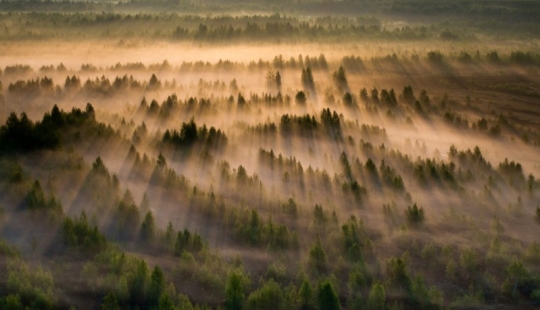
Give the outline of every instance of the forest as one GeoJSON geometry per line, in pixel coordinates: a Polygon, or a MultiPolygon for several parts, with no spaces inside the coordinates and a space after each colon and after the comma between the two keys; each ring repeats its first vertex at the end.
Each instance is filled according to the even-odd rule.
{"type": "Polygon", "coordinates": [[[540,303],[540,5],[535,1],[365,0],[351,1],[157,1],[42,1],[4,0],[0,2],[0,309],[282,309],[290,310],[535,309],[540,303]]]}

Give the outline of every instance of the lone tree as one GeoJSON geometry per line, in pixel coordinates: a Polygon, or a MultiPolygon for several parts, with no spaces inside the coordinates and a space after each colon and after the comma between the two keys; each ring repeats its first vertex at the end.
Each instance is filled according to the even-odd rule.
{"type": "Polygon", "coordinates": [[[295,97],[295,101],[297,105],[305,105],[307,101],[307,99],[305,93],[303,91],[299,91],[296,95],[295,97]]]}
{"type": "Polygon", "coordinates": [[[418,207],[416,203],[414,203],[412,207],[408,206],[407,210],[405,212],[408,222],[412,224],[418,224],[424,221],[425,217],[423,208],[422,207],[418,207]]]}
{"type": "Polygon", "coordinates": [[[305,91],[312,96],[316,95],[315,94],[315,85],[311,69],[309,66],[307,69],[303,69],[302,71],[301,78],[302,85],[305,91]]]}
{"type": "Polygon", "coordinates": [[[356,106],[356,101],[352,94],[349,92],[345,92],[345,93],[343,96],[343,104],[348,107],[352,107],[356,106]]]}
{"type": "Polygon", "coordinates": [[[400,98],[401,99],[407,103],[410,104],[414,103],[416,99],[414,95],[414,93],[413,88],[409,85],[407,86],[405,86],[401,95],[400,98]]]}
{"type": "Polygon", "coordinates": [[[164,156],[163,156],[161,152],[158,156],[157,161],[156,163],[158,167],[163,168],[167,166],[166,160],[164,156]]]}

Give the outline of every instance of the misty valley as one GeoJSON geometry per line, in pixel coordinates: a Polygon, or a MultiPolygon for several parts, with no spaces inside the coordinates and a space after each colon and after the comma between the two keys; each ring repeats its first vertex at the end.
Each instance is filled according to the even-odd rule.
{"type": "Polygon", "coordinates": [[[0,309],[536,309],[540,304],[540,50],[538,33],[540,9],[534,2],[506,0],[495,5],[481,2],[385,1],[348,1],[331,4],[316,1],[263,3],[166,2],[0,1],[0,156],[0,309]]]}

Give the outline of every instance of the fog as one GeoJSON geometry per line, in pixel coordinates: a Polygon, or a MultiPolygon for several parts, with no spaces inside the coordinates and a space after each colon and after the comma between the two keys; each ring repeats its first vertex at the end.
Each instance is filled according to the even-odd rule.
{"type": "Polygon", "coordinates": [[[136,18],[123,12],[117,15],[20,13],[18,18],[2,13],[0,19],[12,34],[0,35],[0,266],[9,276],[0,281],[0,308],[11,303],[37,308],[116,308],[201,307],[236,309],[425,309],[535,306],[540,300],[538,229],[540,221],[540,154],[539,57],[537,36],[512,38],[502,31],[499,37],[472,23],[464,28],[394,19],[275,15],[195,16],[156,14],[136,18]],[[29,33],[13,32],[17,24],[26,25],[29,33]],[[26,277],[37,284],[20,285],[26,277]]]}

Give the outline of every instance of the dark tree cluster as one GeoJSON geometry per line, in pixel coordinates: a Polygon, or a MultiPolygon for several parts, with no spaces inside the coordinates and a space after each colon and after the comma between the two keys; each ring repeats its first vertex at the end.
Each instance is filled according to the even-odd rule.
{"type": "Polygon", "coordinates": [[[368,95],[367,88],[363,88],[360,92],[360,99],[365,103],[369,103],[373,104],[378,105],[382,104],[388,107],[396,107],[398,104],[395,93],[393,89],[388,90],[383,88],[380,92],[375,86],[368,95]]]}
{"type": "Polygon", "coordinates": [[[510,184],[520,187],[525,185],[526,180],[523,171],[522,165],[518,162],[513,161],[509,161],[505,157],[505,161],[500,163],[497,170],[505,177],[508,179],[510,184]]]}
{"type": "Polygon", "coordinates": [[[340,117],[334,110],[332,113],[328,107],[321,112],[321,123],[328,135],[334,139],[342,139],[342,130],[341,126],[340,117]]]}
{"type": "Polygon", "coordinates": [[[278,132],[277,131],[278,128],[274,122],[268,122],[270,123],[259,124],[252,126],[248,126],[247,131],[251,133],[255,133],[263,135],[274,135],[278,132]]]}
{"type": "Polygon", "coordinates": [[[345,93],[350,91],[345,70],[341,65],[337,71],[333,73],[332,77],[334,82],[334,84],[337,89],[339,93],[345,93]]]}
{"type": "Polygon", "coordinates": [[[256,23],[248,21],[244,26],[235,27],[230,24],[226,25],[214,26],[210,24],[199,24],[197,28],[190,30],[185,27],[179,26],[172,31],[172,38],[179,40],[189,40],[215,42],[235,40],[235,41],[246,40],[259,40],[263,38],[266,40],[292,40],[290,39],[302,40],[307,37],[311,38],[326,39],[347,38],[352,39],[367,38],[384,36],[399,37],[424,37],[426,34],[415,28],[408,32],[403,31],[391,31],[385,30],[378,26],[372,25],[368,26],[362,25],[358,26],[349,24],[338,27],[333,27],[330,25],[319,25],[302,22],[297,24],[293,24],[289,22],[276,22],[256,23]]]}
{"type": "Polygon", "coordinates": [[[343,224],[341,228],[342,233],[343,245],[343,252],[345,256],[350,262],[357,263],[364,263],[364,256],[363,252],[365,247],[368,246],[369,240],[366,235],[362,220],[357,220],[355,216],[351,216],[346,223],[343,224]]]}
{"type": "Polygon", "coordinates": [[[201,236],[196,233],[191,233],[186,229],[183,231],[178,231],[176,238],[174,242],[174,253],[178,256],[182,255],[184,251],[195,253],[195,254],[201,251],[205,246],[201,237],[201,236]]]}
{"type": "Polygon", "coordinates": [[[361,202],[363,196],[367,195],[367,191],[365,187],[361,186],[356,180],[354,175],[346,153],[342,152],[340,156],[340,163],[342,167],[344,176],[345,176],[345,180],[342,184],[342,190],[346,193],[350,191],[353,195],[357,202],[361,202]]]}
{"type": "Polygon", "coordinates": [[[284,157],[281,153],[276,155],[273,150],[268,151],[261,148],[259,150],[259,162],[265,165],[280,174],[284,175],[284,180],[287,184],[290,181],[300,182],[298,183],[302,184],[305,178],[304,174],[305,172],[303,167],[299,161],[293,156],[288,157],[284,157]]]}
{"type": "Polygon", "coordinates": [[[362,60],[359,56],[349,55],[351,56],[344,56],[341,63],[344,70],[351,73],[355,74],[356,73],[361,73],[365,68],[364,62],[362,60]]]}
{"type": "MultiPolygon", "coordinates": [[[[82,87],[82,91],[90,95],[98,95],[109,96],[128,90],[136,90],[143,91],[141,90],[155,91],[163,87],[162,82],[153,74],[148,82],[141,82],[130,76],[125,75],[121,77],[117,77],[111,82],[108,77],[102,76],[101,78],[89,79],[86,80],[82,87]]],[[[165,87],[175,87],[175,81],[171,86],[167,81],[165,87]]]]}
{"type": "Polygon", "coordinates": [[[307,114],[300,116],[285,114],[283,114],[280,120],[279,128],[282,134],[288,136],[294,133],[299,134],[303,136],[314,136],[319,126],[319,122],[315,118],[315,116],[311,116],[307,114]]]}
{"type": "Polygon", "coordinates": [[[101,309],[125,309],[129,308],[150,309],[173,309],[187,307],[192,308],[191,302],[185,295],[177,293],[173,283],[167,281],[167,277],[160,267],[156,265],[151,271],[148,267],[147,263],[143,260],[130,257],[124,253],[111,253],[97,263],[97,267],[105,269],[107,277],[120,281],[116,287],[99,287],[99,291],[104,296],[101,305],[101,309]]]}
{"type": "Polygon", "coordinates": [[[491,165],[483,156],[481,150],[477,145],[473,150],[468,149],[465,151],[458,151],[456,147],[453,144],[450,149],[448,154],[450,158],[458,160],[461,165],[467,168],[481,168],[485,170],[491,170],[491,165]]]}
{"type": "Polygon", "coordinates": [[[391,188],[400,191],[404,190],[404,183],[402,178],[397,171],[393,168],[386,164],[384,160],[382,160],[379,169],[379,173],[384,184],[385,184],[391,188]]]}
{"type": "Polygon", "coordinates": [[[456,183],[455,168],[456,168],[454,163],[436,162],[438,161],[428,158],[423,160],[418,158],[414,165],[414,175],[416,179],[421,185],[426,186],[431,184],[435,184],[439,185],[445,182],[455,188],[456,183]]]}
{"type": "MultiPolygon", "coordinates": [[[[160,105],[154,98],[149,105],[145,97],[142,99],[137,111],[137,114],[151,116],[158,116],[163,119],[171,118],[174,115],[178,113],[185,113],[198,115],[209,114],[217,114],[217,105],[206,98],[191,97],[183,101],[178,99],[177,95],[174,93],[169,95],[160,105]]],[[[222,102],[228,101],[224,97],[219,100],[222,102]]]]}
{"type": "Polygon", "coordinates": [[[293,249],[298,247],[298,237],[296,232],[291,232],[288,227],[282,224],[277,224],[270,218],[266,221],[259,215],[257,211],[253,209],[252,211],[246,210],[232,214],[236,215],[231,222],[233,226],[235,236],[240,241],[248,245],[255,246],[267,246],[275,250],[293,249]]]}
{"type": "MultiPolygon", "coordinates": [[[[141,219],[140,210],[134,202],[133,197],[130,191],[127,189],[123,196],[111,213],[111,225],[110,230],[118,239],[129,240],[134,240],[139,231],[141,219]]],[[[141,234],[145,234],[142,230],[141,234]]]]}
{"type": "Polygon", "coordinates": [[[53,95],[60,92],[59,86],[56,86],[51,78],[44,77],[42,78],[36,78],[35,80],[31,79],[26,81],[24,80],[19,80],[14,83],[9,83],[8,90],[10,94],[21,96],[48,96],[53,95]]]}
{"type": "Polygon", "coordinates": [[[26,196],[25,200],[23,204],[24,209],[28,210],[33,211],[43,210],[48,212],[52,215],[59,215],[63,214],[62,204],[52,195],[47,199],[39,181],[35,180],[30,190],[26,196]]]}
{"type": "Polygon", "coordinates": [[[210,149],[223,149],[227,144],[227,138],[224,132],[219,129],[212,127],[209,130],[204,124],[202,127],[198,127],[193,118],[187,123],[183,123],[180,132],[173,130],[172,131],[168,130],[164,133],[162,141],[183,148],[189,148],[196,144],[199,144],[205,148],[210,149]]]}
{"type": "Polygon", "coordinates": [[[95,121],[95,113],[93,107],[88,103],[85,110],[74,108],[69,113],[62,111],[55,105],[50,113],[45,114],[41,122],[32,122],[24,112],[18,117],[15,113],[11,113],[4,125],[0,127],[0,141],[3,146],[2,152],[25,152],[34,151],[42,149],[54,149],[60,147],[63,141],[68,138],[66,134],[73,129],[82,130],[86,133],[95,135],[108,136],[113,135],[115,132],[111,127],[95,121]]]}
{"type": "Polygon", "coordinates": [[[444,121],[451,125],[452,125],[458,128],[469,128],[469,123],[468,121],[457,114],[452,112],[446,112],[443,117],[444,121]]]}
{"type": "Polygon", "coordinates": [[[90,224],[84,211],[80,216],[72,219],[68,217],[65,218],[62,225],[62,233],[64,244],[69,247],[79,248],[90,253],[97,253],[104,250],[107,245],[106,237],[99,232],[97,226],[90,224]]]}
{"type": "Polygon", "coordinates": [[[384,139],[387,137],[386,130],[385,128],[382,128],[376,125],[372,125],[362,124],[361,127],[361,133],[369,138],[373,138],[378,137],[384,139]]]}
{"type": "Polygon", "coordinates": [[[411,224],[415,225],[420,223],[424,221],[425,216],[424,214],[424,210],[422,207],[418,207],[416,203],[414,203],[412,207],[408,206],[405,212],[407,219],[411,224]]]}
{"type": "Polygon", "coordinates": [[[22,75],[32,73],[33,71],[32,67],[28,66],[30,65],[17,64],[16,65],[6,66],[4,70],[4,74],[7,75],[22,75]]]}
{"type": "Polygon", "coordinates": [[[74,75],[71,77],[67,76],[64,85],[64,90],[67,92],[76,92],[80,90],[82,86],[80,78],[74,75]]]}

